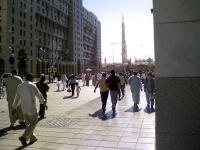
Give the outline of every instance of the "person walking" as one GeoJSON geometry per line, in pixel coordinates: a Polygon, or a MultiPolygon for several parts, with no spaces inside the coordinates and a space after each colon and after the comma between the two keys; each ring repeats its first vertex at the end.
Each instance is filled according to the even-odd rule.
{"type": "Polygon", "coordinates": [[[102,76],[98,81],[97,85],[95,86],[94,93],[95,93],[98,86],[100,87],[100,92],[102,104],[102,112],[105,112],[107,103],[108,94],[109,92],[108,93],[108,88],[106,84],[106,73],[103,73],[102,76]]]}
{"type": "Polygon", "coordinates": [[[90,76],[88,72],[85,76],[86,86],[90,86],[89,85],[90,76]]]}
{"type": "Polygon", "coordinates": [[[69,85],[70,88],[71,86],[72,94],[71,96],[74,96],[74,93],[76,81],[75,75],[72,74],[70,78],[69,85]]]}
{"type": "Polygon", "coordinates": [[[134,107],[138,108],[138,105],[140,101],[140,88],[142,92],[142,84],[140,79],[137,75],[138,73],[139,72],[135,71],[132,76],[129,77],[128,82],[129,84],[131,89],[132,97],[134,103],[134,107]]]}
{"type": "Polygon", "coordinates": [[[15,98],[16,93],[18,85],[20,85],[22,83],[22,79],[16,75],[18,75],[18,74],[17,70],[12,70],[12,76],[11,76],[6,80],[5,81],[7,96],[8,108],[9,112],[10,124],[10,128],[14,128],[15,121],[16,122],[19,118],[19,124],[23,125],[24,124],[25,124],[24,120],[24,116],[21,108],[21,106],[20,104],[17,108],[17,112],[16,115],[13,115],[12,112],[13,108],[12,110],[12,105],[15,98]]]}
{"type": "Polygon", "coordinates": [[[30,139],[30,140],[29,144],[33,144],[37,140],[36,136],[34,132],[35,127],[38,122],[38,110],[39,110],[37,106],[38,98],[39,100],[39,102],[44,105],[45,109],[47,109],[48,108],[46,104],[46,102],[39,90],[33,82],[33,75],[31,74],[27,74],[26,77],[26,81],[19,85],[17,89],[16,95],[12,106],[13,108],[13,114],[16,114],[17,112],[17,107],[21,104],[22,111],[24,115],[26,126],[26,128],[23,134],[19,139],[23,146],[24,146],[28,145],[26,141],[30,139]]]}
{"type": "MultiPolygon", "coordinates": [[[[46,101],[47,104],[47,92],[49,91],[49,87],[45,82],[45,78],[46,77],[42,76],[39,82],[36,83],[36,85],[39,90],[46,101]]],[[[43,119],[45,115],[45,108],[43,104],[40,104],[39,115],[41,119],[43,119]]]]}
{"type": "Polygon", "coordinates": [[[62,77],[61,81],[62,80],[63,87],[62,91],[66,90],[66,80],[67,78],[65,73],[63,73],[62,77]]]}
{"type": "Polygon", "coordinates": [[[108,87],[110,91],[112,105],[112,109],[114,113],[116,110],[117,99],[118,93],[118,89],[120,85],[120,81],[119,77],[115,75],[115,71],[113,70],[111,70],[111,74],[106,80],[106,84],[108,87]]]}
{"type": "Polygon", "coordinates": [[[85,85],[85,73],[82,73],[81,76],[83,84],[84,87],[85,85]]]}
{"type": "Polygon", "coordinates": [[[124,97],[125,81],[124,77],[121,72],[119,73],[120,83],[120,88],[118,90],[119,99],[121,99],[121,94],[122,92],[122,97],[124,97]]]}
{"type": "Polygon", "coordinates": [[[81,88],[80,87],[77,81],[75,84],[76,91],[77,93],[77,97],[79,97],[81,88]]]}

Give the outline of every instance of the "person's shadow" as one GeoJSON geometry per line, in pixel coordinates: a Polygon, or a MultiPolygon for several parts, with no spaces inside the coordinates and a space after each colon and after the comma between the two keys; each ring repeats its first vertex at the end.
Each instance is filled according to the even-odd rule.
{"type": "Polygon", "coordinates": [[[72,98],[72,96],[66,96],[62,99],[65,99],[72,98]]]}
{"type": "Polygon", "coordinates": [[[103,121],[115,118],[117,115],[116,111],[115,113],[112,111],[110,111],[106,113],[103,111],[101,110],[103,109],[100,109],[98,110],[92,114],[87,114],[92,117],[97,117],[103,121]]]}
{"type": "Polygon", "coordinates": [[[26,127],[25,123],[24,125],[18,125],[13,128],[9,127],[8,127],[1,129],[0,130],[0,137],[7,135],[10,130],[16,130],[25,129],[26,127]]]}
{"type": "Polygon", "coordinates": [[[91,117],[98,117],[102,115],[102,109],[100,109],[98,110],[92,114],[87,114],[91,117]]]}
{"type": "Polygon", "coordinates": [[[144,112],[150,114],[155,112],[155,109],[153,108],[151,108],[147,106],[146,107],[144,110],[144,112]]]}
{"type": "Polygon", "coordinates": [[[132,113],[138,112],[142,110],[142,108],[137,107],[139,108],[132,106],[127,110],[124,112],[134,112],[132,113]]]}

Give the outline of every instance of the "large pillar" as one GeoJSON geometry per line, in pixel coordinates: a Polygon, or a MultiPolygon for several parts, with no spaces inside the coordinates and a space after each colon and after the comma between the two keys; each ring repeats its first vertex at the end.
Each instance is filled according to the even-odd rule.
{"type": "Polygon", "coordinates": [[[153,8],[154,18],[155,58],[156,82],[156,150],[180,150],[184,149],[189,150],[195,150],[200,149],[200,76],[200,48],[200,0],[154,0],[153,8]]]}

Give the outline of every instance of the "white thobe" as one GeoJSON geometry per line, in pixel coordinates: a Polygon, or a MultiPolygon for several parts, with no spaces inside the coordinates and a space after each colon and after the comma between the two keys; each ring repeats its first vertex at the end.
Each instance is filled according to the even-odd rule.
{"type": "Polygon", "coordinates": [[[13,103],[13,108],[15,109],[21,102],[21,106],[23,113],[23,114],[32,115],[34,115],[38,113],[39,111],[39,107],[38,98],[40,102],[42,105],[45,101],[45,100],[39,90],[36,86],[36,85],[29,81],[25,81],[25,82],[18,86],[14,102],[13,103]],[[37,100],[36,98],[37,96],[37,100]]]}
{"type": "Polygon", "coordinates": [[[134,75],[130,77],[129,76],[128,82],[130,85],[132,96],[132,98],[134,102],[135,103],[139,104],[140,100],[140,90],[142,87],[141,81],[140,78],[135,75],[134,75]]]}

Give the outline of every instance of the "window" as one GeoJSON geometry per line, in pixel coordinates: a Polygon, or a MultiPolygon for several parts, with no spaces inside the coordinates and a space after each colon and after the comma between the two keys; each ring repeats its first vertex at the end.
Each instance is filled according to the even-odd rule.
{"type": "Polygon", "coordinates": [[[22,8],[22,2],[20,2],[20,8],[22,8]]]}
{"type": "Polygon", "coordinates": [[[22,30],[20,30],[20,36],[22,36],[22,30]]]}
{"type": "Polygon", "coordinates": [[[12,0],[12,4],[14,4],[14,0],[12,0]]]}
{"type": "Polygon", "coordinates": [[[32,46],[32,42],[30,42],[31,48],[32,46]]]}
{"type": "Polygon", "coordinates": [[[30,28],[32,31],[32,25],[31,23],[30,28]]]}
{"type": "Polygon", "coordinates": [[[12,16],[12,24],[14,24],[14,18],[12,16]]]}
{"type": "Polygon", "coordinates": [[[32,4],[32,0],[30,0],[31,5],[32,4]]]}
{"type": "Polygon", "coordinates": [[[32,38],[32,33],[30,33],[30,38],[32,38]]]}
{"type": "Polygon", "coordinates": [[[22,21],[20,19],[20,26],[22,26],[22,21]]]}
{"type": "Polygon", "coordinates": [[[20,10],[20,17],[22,17],[22,12],[20,10]]]}
{"type": "Polygon", "coordinates": [[[14,8],[12,8],[12,14],[14,14],[14,8]]]}
{"type": "Polygon", "coordinates": [[[0,47],[0,54],[1,52],[1,45],[0,47]]]}
{"type": "Polygon", "coordinates": [[[14,37],[12,37],[12,41],[10,42],[14,43],[14,37]]]}
{"type": "Polygon", "coordinates": [[[1,42],[1,35],[0,37],[0,44],[1,42]]]}
{"type": "Polygon", "coordinates": [[[24,38],[26,36],[26,32],[24,30],[24,38]]]}
{"type": "Polygon", "coordinates": [[[26,45],[26,41],[24,39],[24,45],[26,45]]]}
{"type": "Polygon", "coordinates": [[[31,14],[33,10],[32,11],[32,6],[30,10],[31,10],[31,14]]]}
{"type": "Polygon", "coordinates": [[[24,12],[24,18],[26,18],[26,14],[24,12]]]}
{"type": "Polygon", "coordinates": [[[24,22],[24,27],[26,27],[26,22],[24,22]]]}

